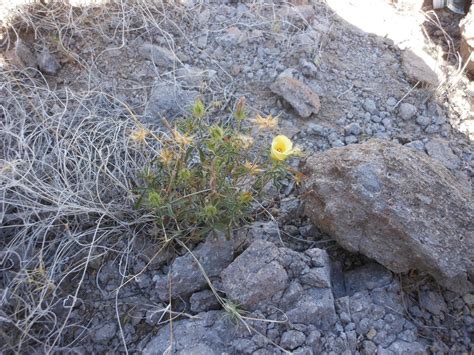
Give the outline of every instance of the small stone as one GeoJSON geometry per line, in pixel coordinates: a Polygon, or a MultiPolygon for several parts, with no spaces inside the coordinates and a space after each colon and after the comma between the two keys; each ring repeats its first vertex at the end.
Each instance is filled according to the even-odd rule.
{"type": "Polygon", "coordinates": [[[217,37],[217,42],[222,45],[226,47],[234,46],[241,43],[245,40],[245,34],[236,27],[231,27],[227,29],[225,34],[218,38],[217,37]]]}
{"type": "Polygon", "coordinates": [[[339,147],[343,147],[346,145],[339,139],[337,139],[331,142],[331,147],[335,148],[339,147]]]}
{"type": "Polygon", "coordinates": [[[466,71],[471,74],[474,74],[474,18],[474,7],[471,8],[469,12],[459,23],[461,38],[460,48],[460,52],[464,62],[463,65],[467,66],[466,67],[466,71]]]}
{"type": "Polygon", "coordinates": [[[60,69],[60,65],[56,58],[52,55],[51,54],[47,48],[45,48],[38,56],[37,60],[39,69],[44,73],[48,75],[56,75],[59,69],[60,69]]]}
{"type": "Polygon", "coordinates": [[[376,123],[378,123],[382,121],[382,118],[378,116],[374,115],[372,117],[371,115],[371,120],[376,123]]]}
{"type": "Polygon", "coordinates": [[[144,43],[138,48],[138,52],[143,58],[151,61],[155,64],[159,66],[168,67],[166,68],[172,67],[176,60],[176,56],[173,52],[168,49],[149,43],[144,43]]]}
{"type": "Polygon", "coordinates": [[[366,335],[366,337],[370,340],[371,340],[377,335],[377,331],[373,328],[372,327],[366,335]]]}
{"type": "Polygon", "coordinates": [[[399,116],[404,120],[408,120],[415,116],[416,112],[417,112],[417,108],[413,105],[409,103],[402,103],[399,108],[399,116]]]}
{"type": "Polygon", "coordinates": [[[354,122],[345,127],[345,131],[346,135],[353,135],[357,136],[357,135],[361,134],[362,130],[359,124],[355,122],[354,122]]]}
{"type": "Polygon", "coordinates": [[[317,75],[318,71],[316,66],[311,62],[310,62],[303,58],[300,59],[300,64],[302,68],[302,73],[307,76],[310,77],[314,78],[317,75]]]}
{"type": "Polygon", "coordinates": [[[211,14],[209,9],[204,9],[198,16],[198,21],[201,26],[202,26],[206,25],[209,21],[210,17],[211,14]]]}
{"type": "Polygon", "coordinates": [[[375,102],[371,99],[367,98],[364,100],[363,107],[368,113],[374,114],[377,112],[377,108],[375,102]]]}
{"type": "Polygon", "coordinates": [[[23,65],[27,68],[36,68],[37,66],[37,59],[33,53],[33,51],[28,47],[24,41],[19,38],[18,38],[15,44],[15,53],[17,57],[23,65]]]}
{"type": "Polygon", "coordinates": [[[425,147],[424,143],[420,140],[417,140],[410,142],[405,145],[405,146],[416,149],[420,151],[425,152],[425,147]]]}
{"type": "Polygon", "coordinates": [[[358,292],[366,290],[372,290],[376,288],[386,286],[392,281],[393,277],[391,272],[381,265],[376,263],[370,263],[349,271],[345,273],[345,283],[348,294],[352,295],[358,292]]]}
{"type": "Polygon", "coordinates": [[[314,287],[323,288],[331,288],[331,283],[330,276],[328,272],[328,269],[324,268],[312,268],[306,273],[301,276],[300,279],[303,285],[306,285],[314,287]]]}
{"type": "Polygon", "coordinates": [[[292,350],[304,344],[306,339],[305,335],[302,332],[294,330],[290,330],[282,334],[282,336],[280,342],[280,346],[284,348],[286,350],[292,350]]]}
{"type": "Polygon", "coordinates": [[[382,121],[383,126],[387,129],[387,130],[392,128],[392,120],[389,118],[384,118],[382,121]]]}
{"type": "Polygon", "coordinates": [[[418,82],[429,85],[435,87],[439,84],[440,80],[436,71],[437,65],[436,61],[429,55],[422,50],[414,51],[411,49],[406,49],[402,54],[402,67],[408,79],[414,84],[418,82]]]}
{"type": "Polygon", "coordinates": [[[474,306],[474,294],[472,293],[467,293],[469,294],[465,294],[463,297],[464,302],[469,306],[467,307],[473,308],[474,306]]]}
{"type": "Polygon", "coordinates": [[[459,168],[461,162],[458,156],[454,154],[447,141],[440,139],[436,138],[431,140],[425,145],[428,155],[442,163],[446,168],[451,169],[455,169],[459,168]]]}
{"type": "Polygon", "coordinates": [[[349,135],[345,137],[344,140],[347,145],[352,144],[354,144],[358,142],[358,138],[356,136],[352,135],[349,135]]]}
{"type": "Polygon", "coordinates": [[[206,48],[208,40],[208,36],[209,35],[205,34],[198,37],[197,42],[196,44],[198,48],[202,49],[206,48]]]}
{"type": "Polygon", "coordinates": [[[317,124],[313,123],[309,123],[307,128],[308,132],[321,136],[326,136],[327,132],[327,130],[324,126],[317,124]]]}
{"type": "Polygon", "coordinates": [[[106,343],[116,335],[117,330],[117,326],[115,321],[111,321],[97,329],[93,331],[92,336],[93,340],[98,343],[106,343]]]}
{"type": "Polygon", "coordinates": [[[317,114],[320,109],[320,101],[318,95],[309,87],[307,85],[296,79],[285,76],[279,76],[275,82],[270,87],[272,92],[280,96],[294,108],[301,117],[306,118],[313,114],[317,114]]]}
{"type": "Polygon", "coordinates": [[[419,355],[423,355],[427,353],[426,351],[426,347],[423,345],[417,342],[413,342],[411,343],[403,341],[397,340],[390,345],[387,350],[391,352],[389,353],[400,355],[406,354],[419,355]]]}
{"type": "Polygon", "coordinates": [[[421,115],[416,118],[416,123],[420,126],[424,128],[430,124],[431,123],[431,119],[430,117],[422,116],[421,115]]]}
{"type": "Polygon", "coordinates": [[[386,107],[389,109],[393,108],[397,103],[397,100],[393,97],[389,97],[386,102],[386,107]]]}
{"type": "Polygon", "coordinates": [[[211,310],[215,309],[219,309],[220,304],[213,292],[210,290],[205,290],[192,294],[190,301],[190,308],[192,312],[197,313],[211,310]]]}
{"type": "Polygon", "coordinates": [[[377,346],[371,341],[364,341],[363,343],[362,354],[365,355],[372,355],[377,354],[377,346]]]}
{"type": "Polygon", "coordinates": [[[245,307],[253,308],[261,302],[270,298],[276,293],[285,289],[288,284],[288,275],[284,268],[276,259],[279,254],[279,249],[272,243],[258,240],[254,242],[225,269],[221,274],[221,278],[223,282],[223,288],[228,297],[232,300],[245,307]]]}
{"type": "Polygon", "coordinates": [[[431,291],[421,291],[419,298],[420,306],[435,315],[439,315],[443,312],[447,312],[447,306],[445,301],[443,297],[440,293],[431,291]]]}
{"type": "Polygon", "coordinates": [[[155,289],[160,299],[165,300],[183,295],[188,295],[204,288],[208,284],[202,272],[197,265],[196,258],[208,277],[217,277],[225,267],[230,264],[233,259],[234,253],[234,246],[226,237],[223,233],[214,234],[210,233],[204,242],[198,245],[193,251],[193,255],[188,253],[178,257],[173,261],[169,275],[156,275],[154,278],[156,285],[155,289]],[[172,287],[168,287],[171,283],[172,287]]]}
{"type": "Polygon", "coordinates": [[[431,134],[438,133],[440,130],[440,126],[439,126],[435,124],[432,124],[427,127],[426,127],[424,131],[429,134],[431,134]]]}
{"type": "Polygon", "coordinates": [[[301,201],[298,199],[294,197],[287,197],[289,198],[285,198],[280,201],[280,210],[281,214],[285,215],[289,215],[293,218],[297,215],[301,205],[301,201]]]}
{"type": "Polygon", "coordinates": [[[189,111],[189,109],[195,101],[198,96],[198,92],[193,90],[186,90],[177,84],[159,83],[152,88],[145,112],[145,114],[155,119],[163,116],[169,119],[173,119],[180,115],[183,115],[189,111]]]}

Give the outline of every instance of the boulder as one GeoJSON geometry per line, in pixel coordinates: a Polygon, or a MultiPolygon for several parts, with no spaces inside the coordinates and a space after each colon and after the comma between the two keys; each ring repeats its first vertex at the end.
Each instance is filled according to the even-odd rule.
{"type": "Polygon", "coordinates": [[[279,309],[284,311],[289,321],[296,324],[310,324],[318,329],[325,330],[332,329],[337,318],[335,311],[333,294],[331,289],[330,268],[330,260],[328,255],[323,249],[309,249],[304,254],[285,248],[280,248],[270,242],[262,240],[256,240],[220,274],[223,282],[222,287],[228,298],[245,309],[255,310],[268,309],[279,309]]]}
{"type": "Polygon", "coordinates": [[[221,354],[228,349],[227,344],[234,338],[231,336],[236,334],[236,326],[229,317],[226,317],[225,312],[221,311],[200,312],[198,316],[191,319],[186,318],[177,320],[160,328],[158,331],[145,346],[141,353],[150,355],[170,353],[183,354],[221,354]],[[169,352],[170,348],[174,351],[169,352]]]}
{"type": "Polygon", "coordinates": [[[457,169],[461,166],[461,161],[459,157],[454,154],[447,141],[437,138],[435,138],[426,143],[425,147],[427,151],[428,155],[437,160],[448,169],[457,169]]]}
{"type": "Polygon", "coordinates": [[[156,275],[154,279],[157,293],[159,298],[164,301],[169,300],[170,297],[174,299],[181,296],[185,296],[205,288],[208,284],[196,260],[197,259],[209,278],[217,277],[223,269],[232,262],[234,255],[234,247],[233,243],[229,241],[223,233],[215,234],[211,233],[204,242],[193,250],[193,255],[188,253],[175,259],[172,264],[169,274],[165,275],[156,275]]]}
{"type": "Polygon", "coordinates": [[[56,75],[59,69],[60,69],[60,65],[57,59],[51,54],[47,48],[44,48],[41,53],[37,56],[37,61],[39,69],[44,73],[48,75],[56,75]]]}
{"type": "Polygon", "coordinates": [[[279,250],[273,243],[262,241],[255,241],[250,247],[222,272],[223,287],[228,297],[244,307],[253,308],[261,302],[267,299],[276,293],[286,289],[288,282],[288,275],[282,265],[278,262],[279,250]]]}
{"type": "Polygon", "coordinates": [[[294,108],[301,117],[306,118],[313,114],[317,114],[320,109],[320,101],[318,96],[309,86],[294,78],[284,75],[280,75],[270,87],[272,92],[280,96],[294,108]]]}
{"type": "Polygon", "coordinates": [[[474,274],[474,211],[471,196],[464,193],[465,189],[458,181],[442,164],[419,151],[390,142],[375,139],[362,144],[332,149],[312,156],[307,161],[308,179],[305,184],[305,212],[316,226],[333,237],[345,248],[353,252],[359,252],[379,262],[394,272],[405,272],[411,269],[418,269],[429,273],[443,285],[454,291],[464,293],[473,290],[472,278],[474,274]]]}
{"type": "Polygon", "coordinates": [[[184,89],[179,85],[162,82],[155,84],[151,92],[145,111],[145,115],[154,119],[162,117],[169,119],[174,119],[181,115],[186,115],[197,98],[199,94],[197,91],[184,89]]]}
{"type": "Polygon", "coordinates": [[[460,25],[461,39],[460,48],[460,52],[464,62],[463,64],[466,65],[466,71],[472,75],[474,75],[474,19],[474,6],[471,6],[469,13],[461,20],[460,25]]]}
{"type": "Polygon", "coordinates": [[[149,43],[145,43],[138,47],[138,53],[145,59],[149,60],[155,64],[159,66],[167,68],[171,68],[174,64],[177,59],[175,54],[171,51],[169,49],[165,48],[149,43]]]}
{"type": "Polygon", "coordinates": [[[423,84],[433,87],[438,87],[440,80],[436,61],[429,55],[425,52],[421,50],[407,49],[402,54],[402,68],[405,74],[412,84],[416,84],[418,81],[423,84]]]}

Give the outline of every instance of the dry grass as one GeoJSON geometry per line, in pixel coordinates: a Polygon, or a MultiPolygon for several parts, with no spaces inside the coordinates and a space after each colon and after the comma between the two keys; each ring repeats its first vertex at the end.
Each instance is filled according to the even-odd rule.
{"type": "Polygon", "coordinates": [[[4,340],[2,350],[21,350],[28,344],[43,344],[45,351],[61,343],[61,335],[68,322],[69,315],[75,305],[89,261],[112,249],[120,253],[114,246],[120,240],[130,243],[152,216],[138,215],[133,209],[130,192],[136,183],[136,175],[150,158],[152,150],[136,145],[129,137],[136,124],[127,108],[106,94],[95,92],[78,95],[68,90],[52,91],[40,80],[26,76],[24,72],[5,71],[0,73],[2,109],[0,113],[0,224],[3,275],[2,296],[2,322],[18,332],[3,334],[4,340]],[[67,299],[71,302],[65,319],[58,319],[52,310],[67,299]],[[74,287],[68,284],[72,276],[80,276],[74,287]]]}

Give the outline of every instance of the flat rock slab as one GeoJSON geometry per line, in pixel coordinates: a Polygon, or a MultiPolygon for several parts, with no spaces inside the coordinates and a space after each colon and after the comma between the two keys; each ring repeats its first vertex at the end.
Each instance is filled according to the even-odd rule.
{"type": "Polygon", "coordinates": [[[306,118],[313,114],[317,114],[320,109],[320,101],[318,96],[309,86],[294,78],[287,76],[279,76],[276,80],[270,87],[272,92],[280,96],[294,108],[301,117],[306,118]]]}
{"type": "Polygon", "coordinates": [[[183,116],[190,112],[190,108],[197,98],[199,94],[197,91],[184,89],[177,84],[163,83],[156,83],[152,89],[145,111],[145,115],[156,120],[162,117],[169,119],[174,119],[179,116],[183,116]]]}
{"type": "Polygon", "coordinates": [[[307,160],[308,179],[305,185],[305,212],[315,225],[330,235],[348,250],[361,253],[377,261],[395,272],[405,272],[411,269],[418,269],[429,273],[442,284],[454,291],[465,293],[473,290],[472,278],[474,271],[474,210],[471,196],[464,194],[464,188],[442,164],[423,153],[395,143],[375,139],[366,143],[333,149],[312,156],[307,160]]]}
{"type": "Polygon", "coordinates": [[[418,82],[434,87],[438,86],[441,80],[438,73],[437,64],[433,58],[423,51],[415,51],[411,49],[407,49],[402,54],[402,68],[409,80],[414,84],[418,82]]]}
{"type": "Polygon", "coordinates": [[[469,13],[461,20],[460,25],[461,39],[460,48],[460,52],[464,62],[463,64],[466,65],[466,71],[472,75],[474,72],[474,16],[474,7],[471,6],[469,13]]]}

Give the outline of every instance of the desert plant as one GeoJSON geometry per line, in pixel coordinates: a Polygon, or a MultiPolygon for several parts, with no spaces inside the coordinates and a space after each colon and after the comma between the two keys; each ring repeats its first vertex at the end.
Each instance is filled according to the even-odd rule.
{"type": "MultiPolygon", "coordinates": [[[[153,137],[159,140],[162,146],[160,153],[142,173],[143,186],[139,186],[135,191],[137,198],[136,206],[150,211],[155,215],[158,227],[170,238],[178,236],[199,239],[212,230],[226,231],[230,237],[232,228],[241,222],[251,218],[252,210],[252,202],[262,196],[262,191],[266,185],[273,182],[278,184],[279,179],[289,173],[286,160],[294,151],[290,140],[282,135],[275,137],[272,144],[256,144],[251,135],[252,128],[255,123],[262,128],[276,125],[277,120],[270,116],[266,118],[259,116],[253,121],[247,120],[244,99],[238,99],[233,118],[226,123],[209,125],[206,119],[207,109],[200,99],[193,104],[190,116],[178,121],[173,127],[165,120],[168,132],[153,137]]],[[[134,136],[146,138],[146,134],[136,132],[134,136]]]]}

